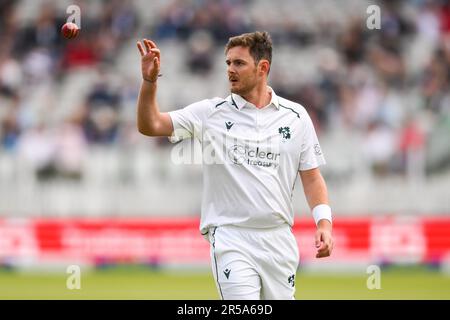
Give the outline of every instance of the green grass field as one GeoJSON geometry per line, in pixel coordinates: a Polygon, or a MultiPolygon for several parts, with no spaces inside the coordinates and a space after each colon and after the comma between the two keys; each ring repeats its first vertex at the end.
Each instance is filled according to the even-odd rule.
{"type": "MultiPolygon", "coordinates": [[[[0,299],[118,299],[183,300],[200,299],[204,300],[219,299],[211,273],[153,271],[140,268],[127,268],[123,269],[109,269],[82,273],[80,290],[67,290],[66,285],[67,274],[57,274],[29,273],[13,271],[0,271],[0,299]]],[[[367,275],[337,274],[322,273],[322,274],[302,272],[297,274],[296,283],[297,290],[296,299],[450,299],[450,276],[424,268],[420,269],[403,269],[383,270],[381,278],[381,289],[369,290],[366,286],[367,275]]]]}

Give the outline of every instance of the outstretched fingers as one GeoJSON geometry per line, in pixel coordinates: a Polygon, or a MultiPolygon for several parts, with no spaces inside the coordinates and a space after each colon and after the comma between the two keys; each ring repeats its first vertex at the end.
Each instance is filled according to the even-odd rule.
{"type": "Polygon", "coordinates": [[[161,58],[161,53],[159,49],[157,48],[155,43],[152,41],[147,39],[143,39],[142,42],[140,41],[137,42],[137,47],[142,57],[146,56],[146,55],[150,54],[150,56],[154,58],[155,56],[157,59],[159,63],[161,58]]]}
{"type": "Polygon", "coordinates": [[[144,39],[143,42],[145,46],[147,53],[149,53],[151,51],[152,47],[150,43],[147,39],[144,39]]]}
{"type": "Polygon", "coordinates": [[[142,57],[145,55],[145,52],[143,47],[140,41],[137,42],[137,47],[142,57]]]}
{"type": "Polygon", "coordinates": [[[157,48],[156,43],[151,40],[147,39],[143,40],[149,43],[147,44],[149,44],[151,48],[157,48]]]}

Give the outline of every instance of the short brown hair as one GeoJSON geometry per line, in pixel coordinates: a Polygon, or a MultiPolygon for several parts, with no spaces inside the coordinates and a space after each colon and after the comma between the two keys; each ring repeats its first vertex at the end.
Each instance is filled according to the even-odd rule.
{"type": "Polygon", "coordinates": [[[257,31],[252,33],[246,33],[230,38],[225,48],[225,54],[230,49],[234,47],[240,46],[249,48],[250,55],[254,58],[256,65],[261,59],[265,59],[269,61],[269,65],[271,64],[272,56],[272,41],[270,36],[268,32],[261,32],[257,31]]]}

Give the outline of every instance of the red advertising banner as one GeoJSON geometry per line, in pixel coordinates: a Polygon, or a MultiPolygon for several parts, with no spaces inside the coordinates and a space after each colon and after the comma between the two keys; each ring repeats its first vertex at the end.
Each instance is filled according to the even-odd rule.
{"type": "MultiPolygon", "coordinates": [[[[92,264],[107,263],[144,263],[158,265],[209,265],[209,244],[200,234],[198,229],[199,223],[198,218],[177,217],[175,218],[108,218],[20,219],[12,218],[0,219],[0,263],[34,264],[55,262],[92,264]]],[[[450,257],[450,217],[415,217],[384,216],[380,217],[336,217],[333,224],[333,232],[335,243],[333,254],[327,261],[355,263],[437,263],[450,257]]],[[[315,226],[312,219],[297,219],[293,231],[297,239],[302,263],[314,261],[316,252],[314,245],[315,226]]]]}

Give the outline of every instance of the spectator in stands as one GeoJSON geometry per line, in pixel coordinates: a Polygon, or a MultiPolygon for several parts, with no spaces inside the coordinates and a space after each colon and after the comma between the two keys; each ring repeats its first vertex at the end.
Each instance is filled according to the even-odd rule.
{"type": "Polygon", "coordinates": [[[193,33],[188,44],[189,46],[189,51],[187,55],[187,63],[191,72],[195,74],[204,75],[208,74],[211,70],[213,66],[213,61],[212,61],[214,46],[213,40],[210,35],[210,34],[204,31],[198,31],[193,33]]]}
{"type": "Polygon", "coordinates": [[[108,86],[108,75],[103,75],[101,79],[94,87],[90,94],[88,95],[86,103],[86,116],[83,122],[83,126],[87,141],[91,143],[108,144],[114,143],[116,140],[119,127],[119,121],[118,117],[119,107],[119,95],[108,86]]]}
{"type": "MultiPolygon", "coordinates": [[[[21,129],[19,124],[17,110],[17,96],[11,95],[10,98],[9,106],[0,111],[0,145],[7,151],[12,151],[15,149],[18,140],[21,133],[21,129]]],[[[0,98],[0,104],[6,104],[6,98],[0,98]]]]}
{"type": "Polygon", "coordinates": [[[18,148],[19,156],[26,161],[35,173],[38,181],[47,181],[56,177],[57,171],[55,161],[55,157],[57,149],[56,141],[56,137],[46,124],[46,123],[41,120],[24,132],[18,143],[18,148]]]}
{"type": "Polygon", "coordinates": [[[56,165],[59,176],[73,180],[78,180],[82,179],[83,163],[87,153],[87,142],[82,129],[81,124],[84,110],[80,109],[75,111],[72,115],[67,118],[58,130],[56,143],[57,147],[55,158],[56,165]]]}
{"type": "Polygon", "coordinates": [[[396,147],[396,143],[395,134],[393,130],[383,123],[379,121],[373,121],[369,126],[369,127],[362,145],[364,154],[374,173],[378,176],[382,177],[387,175],[392,172],[392,162],[396,147]]]}
{"type": "Polygon", "coordinates": [[[398,147],[400,158],[401,172],[411,177],[416,176],[424,175],[425,171],[424,157],[425,137],[422,129],[414,118],[409,117],[405,120],[405,124],[401,130],[399,136],[399,143],[398,147]]]}

